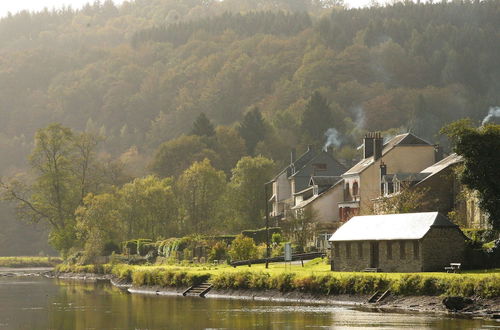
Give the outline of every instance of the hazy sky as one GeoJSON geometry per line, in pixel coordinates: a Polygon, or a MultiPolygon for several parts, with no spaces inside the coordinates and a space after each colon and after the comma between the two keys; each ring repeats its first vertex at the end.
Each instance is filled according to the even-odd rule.
{"type": "MultiPolygon", "coordinates": [[[[74,9],[82,7],[86,3],[91,2],[92,4],[93,0],[83,0],[0,0],[0,17],[6,16],[7,12],[15,13],[27,9],[33,11],[37,11],[41,10],[45,7],[49,8],[49,9],[62,7],[64,5],[71,5],[74,9]]],[[[369,4],[371,0],[345,0],[345,3],[352,7],[363,6],[369,4]]],[[[119,4],[123,2],[123,0],[114,0],[115,4],[119,4]]]]}

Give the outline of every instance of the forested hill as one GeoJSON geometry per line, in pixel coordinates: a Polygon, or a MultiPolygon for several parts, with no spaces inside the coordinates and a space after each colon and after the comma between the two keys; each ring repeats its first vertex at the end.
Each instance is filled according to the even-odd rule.
{"type": "MultiPolygon", "coordinates": [[[[390,134],[408,130],[436,143],[441,125],[467,116],[480,123],[491,107],[500,105],[500,2],[495,0],[429,4],[399,3],[391,6],[347,10],[334,0],[135,0],[116,7],[111,1],[97,2],[80,10],[67,9],[34,13],[25,12],[0,19],[0,176],[10,176],[25,168],[35,132],[55,121],[77,130],[96,133],[105,138],[99,158],[108,161],[119,158],[133,177],[153,172],[161,176],[178,175],[195,161],[209,158],[214,166],[228,174],[242,156],[263,154],[280,167],[286,160],[289,148],[324,143],[324,133],[330,128],[336,128],[336,157],[348,164],[353,160],[360,137],[368,130],[383,130],[390,134]]],[[[20,236],[41,248],[21,224],[13,222],[12,214],[0,205],[0,221],[9,234],[0,241],[0,255],[19,250],[20,236]]]]}

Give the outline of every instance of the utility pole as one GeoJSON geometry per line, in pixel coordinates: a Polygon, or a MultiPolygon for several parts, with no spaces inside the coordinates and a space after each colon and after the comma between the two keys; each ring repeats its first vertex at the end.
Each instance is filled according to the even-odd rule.
{"type": "Polygon", "coordinates": [[[264,184],[265,196],[265,205],[266,233],[266,269],[269,267],[270,249],[269,224],[269,207],[268,202],[269,204],[268,191],[268,185],[273,182],[268,182],[264,184]]]}

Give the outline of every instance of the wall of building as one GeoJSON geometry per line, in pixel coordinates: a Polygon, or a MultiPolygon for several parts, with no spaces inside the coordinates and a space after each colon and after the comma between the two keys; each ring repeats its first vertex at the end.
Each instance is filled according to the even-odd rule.
{"type": "MultiPolygon", "coordinates": [[[[423,270],[422,261],[422,242],[415,240],[407,240],[405,241],[378,241],[379,255],[379,264],[378,268],[385,272],[419,272],[423,270]],[[404,253],[401,253],[401,244],[404,244],[404,253]],[[414,244],[418,244],[417,251],[414,250],[414,244]],[[388,252],[390,244],[391,253],[388,252]]],[[[353,242],[340,242],[333,245],[332,257],[333,259],[333,270],[338,271],[361,271],[372,266],[370,258],[371,253],[370,249],[371,241],[351,241],[353,242]],[[361,257],[358,252],[358,245],[361,244],[362,252],[361,257]],[[351,247],[350,257],[348,257],[348,244],[350,243],[351,247]],[[338,254],[335,249],[337,245],[340,249],[338,254]]]]}
{"type": "Polygon", "coordinates": [[[343,200],[343,188],[342,184],[338,184],[333,187],[315,200],[311,203],[313,208],[317,212],[318,218],[318,222],[323,223],[334,223],[339,221],[338,203],[343,200]]]}
{"type": "Polygon", "coordinates": [[[464,259],[465,243],[465,238],[458,228],[440,228],[432,227],[422,240],[422,255],[424,268],[422,269],[425,271],[443,271],[444,267],[447,266],[451,263],[463,263],[464,259]]]}
{"type": "Polygon", "coordinates": [[[391,150],[360,174],[359,182],[360,200],[360,210],[361,214],[369,213],[373,207],[372,200],[380,197],[380,164],[382,160],[387,166],[387,173],[417,173],[430,166],[435,163],[435,158],[434,147],[425,145],[419,146],[398,146],[391,150]]]}

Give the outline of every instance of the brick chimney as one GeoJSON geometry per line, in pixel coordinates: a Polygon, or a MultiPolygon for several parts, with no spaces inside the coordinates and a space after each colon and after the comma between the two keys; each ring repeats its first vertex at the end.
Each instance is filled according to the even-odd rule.
{"type": "Polygon", "coordinates": [[[365,158],[365,159],[370,157],[373,156],[373,152],[374,142],[373,144],[374,137],[374,133],[369,132],[369,133],[366,134],[363,140],[363,158],[365,158]]]}
{"type": "Polygon", "coordinates": [[[373,143],[373,150],[374,160],[380,159],[382,156],[383,143],[383,139],[380,132],[376,132],[378,133],[375,133],[373,143]]]}

